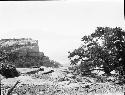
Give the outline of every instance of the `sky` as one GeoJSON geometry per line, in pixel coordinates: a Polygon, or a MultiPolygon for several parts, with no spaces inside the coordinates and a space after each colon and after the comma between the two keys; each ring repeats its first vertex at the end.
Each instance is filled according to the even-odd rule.
{"type": "Polygon", "coordinates": [[[105,27],[105,26],[110,27],[115,27],[117,26],[122,28],[125,29],[124,14],[124,0],[62,0],[58,1],[6,1],[1,1],[0,4],[0,39],[9,38],[32,38],[36,40],[38,40],[40,52],[44,52],[45,55],[50,57],[50,59],[52,59],[61,63],[62,64],[69,64],[68,55],[68,51],[72,51],[77,48],[82,44],[81,39],[84,35],[88,35],[95,31],[96,27],[100,26],[105,27]]]}

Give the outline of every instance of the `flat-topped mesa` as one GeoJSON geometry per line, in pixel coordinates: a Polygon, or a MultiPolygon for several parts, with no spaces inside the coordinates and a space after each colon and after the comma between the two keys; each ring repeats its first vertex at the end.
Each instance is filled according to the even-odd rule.
{"type": "Polygon", "coordinates": [[[23,38],[19,39],[1,39],[0,41],[0,45],[3,47],[12,46],[16,45],[21,46],[38,46],[38,40],[34,40],[30,38],[23,38]]]}
{"type": "Polygon", "coordinates": [[[0,49],[5,52],[18,52],[19,54],[19,56],[26,56],[28,53],[28,56],[39,56],[44,54],[39,52],[38,40],[34,40],[30,38],[22,38],[20,39],[4,39],[0,40],[0,49]]]}
{"type": "Polygon", "coordinates": [[[38,40],[34,40],[30,38],[22,38],[20,39],[1,39],[0,42],[0,62],[1,62],[14,65],[19,68],[29,68],[33,66],[37,66],[40,67],[38,66],[54,67],[59,66],[59,64],[57,64],[57,62],[50,60],[49,57],[45,56],[44,53],[39,51],[38,40]]]}

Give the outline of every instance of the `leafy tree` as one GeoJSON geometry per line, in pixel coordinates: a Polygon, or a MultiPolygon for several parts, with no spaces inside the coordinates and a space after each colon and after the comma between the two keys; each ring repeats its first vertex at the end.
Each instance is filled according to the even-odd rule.
{"type": "Polygon", "coordinates": [[[110,75],[110,72],[114,70],[119,71],[120,75],[125,75],[125,41],[125,31],[123,30],[119,27],[114,28],[104,27],[97,27],[97,28],[94,33],[90,34],[92,35],[84,36],[82,39],[83,45],[79,47],[80,48],[74,50],[73,52],[69,52],[69,57],[71,61],[71,65],[77,65],[77,63],[80,63],[79,68],[81,72],[90,72],[96,68],[97,67],[100,69],[98,70],[102,70],[108,75],[110,75]]]}

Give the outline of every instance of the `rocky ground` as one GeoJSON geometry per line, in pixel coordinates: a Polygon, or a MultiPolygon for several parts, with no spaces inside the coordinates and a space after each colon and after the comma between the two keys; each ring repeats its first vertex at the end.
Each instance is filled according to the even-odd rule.
{"type": "MultiPolygon", "coordinates": [[[[9,78],[7,79],[2,76],[1,77],[1,95],[6,95],[6,94],[11,87],[18,81],[20,81],[19,82],[15,88],[12,93],[12,95],[124,95],[125,89],[125,85],[120,85],[113,81],[116,78],[112,77],[104,77],[104,76],[100,78],[100,77],[91,78],[88,76],[89,77],[85,77],[75,76],[70,73],[68,73],[66,72],[66,68],[60,68],[52,69],[55,71],[53,72],[48,74],[44,74],[45,71],[41,71],[37,72],[34,74],[26,73],[39,69],[37,68],[31,68],[33,69],[27,68],[16,68],[21,72],[21,76],[13,78],[9,78]]],[[[51,69],[53,68],[49,68],[48,70],[51,69]]]]}

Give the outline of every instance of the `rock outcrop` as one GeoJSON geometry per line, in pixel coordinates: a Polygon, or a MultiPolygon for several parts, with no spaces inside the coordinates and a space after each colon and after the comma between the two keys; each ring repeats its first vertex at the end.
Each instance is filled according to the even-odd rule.
{"type": "Polygon", "coordinates": [[[25,55],[29,54],[29,56],[38,56],[42,54],[42,53],[39,52],[39,50],[38,41],[36,40],[34,40],[30,38],[29,39],[27,38],[28,39],[23,38],[21,39],[4,39],[0,40],[0,50],[6,52],[7,53],[18,52],[19,54],[19,56],[27,56],[25,55]]]}
{"type": "Polygon", "coordinates": [[[38,62],[44,55],[44,53],[43,52],[39,52],[39,50],[38,41],[36,40],[34,40],[30,38],[22,38],[20,39],[4,39],[0,40],[0,61],[2,61],[4,63],[9,63],[15,65],[17,67],[29,67],[33,65],[34,66],[36,62],[36,65],[39,65],[40,62],[38,62]]]}
{"type": "Polygon", "coordinates": [[[0,74],[6,78],[11,78],[18,77],[20,74],[21,73],[17,71],[15,66],[8,64],[2,64],[1,62],[0,73],[0,74]]]}
{"type": "Polygon", "coordinates": [[[38,40],[34,40],[30,38],[22,38],[20,39],[1,39],[0,42],[0,62],[7,63],[14,65],[17,67],[25,67],[30,68],[28,67],[36,66],[41,67],[39,66],[53,67],[57,67],[61,64],[57,64],[57,62],[53,61],[50,60],[49,57],[45,56],[44,53],[39,51],[38,40]]]}

